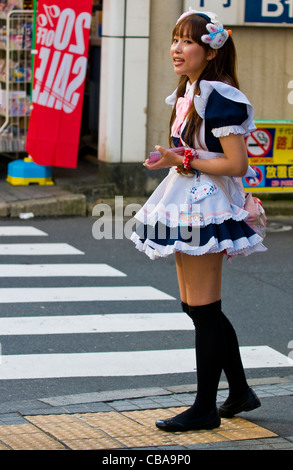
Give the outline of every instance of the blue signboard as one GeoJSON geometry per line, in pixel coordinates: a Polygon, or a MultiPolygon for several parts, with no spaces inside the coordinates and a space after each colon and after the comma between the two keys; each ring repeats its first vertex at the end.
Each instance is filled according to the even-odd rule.
{"type": "Polygon", "coordinates": [[[293,0],[246,0],[245,11],[245,23],[258,23],[281,24],[293,24],[293,0]]]}

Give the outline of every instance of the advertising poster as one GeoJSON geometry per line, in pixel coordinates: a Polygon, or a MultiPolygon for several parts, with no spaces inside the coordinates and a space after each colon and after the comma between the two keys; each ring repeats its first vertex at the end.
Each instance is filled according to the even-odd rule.
{"type": "Polygon", "coordinates": [[[249,163],[256,172],[256,177],[243,179],[245,189],[254,192],[260,192],[293,191],[293,121],[275,122],[267,122],[256,122],[257,129],[246,139],[246,143],[249,159],[249,163]]]}
{"type": "Polygon", "coordinates": [[[88,48],[92,14],[92,0],[38,0],[35,35],[34,66],[32,101],[32,108],[27,137],[26,150],[36,163],[40,165],[76,168],[77,164],[84,90],[87,68],[88,48]]]}

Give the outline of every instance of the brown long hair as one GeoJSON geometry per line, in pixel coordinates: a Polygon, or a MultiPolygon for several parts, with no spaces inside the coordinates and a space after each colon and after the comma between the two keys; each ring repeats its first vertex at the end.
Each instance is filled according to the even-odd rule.
{"type": "MultiPolygon", "coordinates": [[[[217,51],[216,55],[213,59],[208,61],[208,64],[201,74],[196,83],[194,94],[200,94],[200,84],[201,80],[215,81],[219,81],[227,83],[239,89],[239,83],[236,70],[236,52],[233,40],[230,35],[225,44],[217,51]]],[[[211,47],[201,41],[201,36],[207,33],[207,28],[208,20],[201,16],[195,14],[183,18],[175,27],[172,34],[172,40],[175,36],[180,37],[187,36],[204,48],[207,54],[211,47]]],[[[187,116],[187,125],[184,140],[190,147],[194,147],[194,138],[196,135],[199,140],[199,133],[202,122],[202,118],[197,113],[193,103],[187,116]]],[[[177,90],[177,99],[184,96],[186,89],[186,85],[189,79],[187,76],[181,76],[179,82],[177,90]]],[[[176,103],[171,116],[170,125],[170,132],[176,116],[176,103]]],[[[170,147],[172,144],[172,140],[170,136],[170,147]]]]}

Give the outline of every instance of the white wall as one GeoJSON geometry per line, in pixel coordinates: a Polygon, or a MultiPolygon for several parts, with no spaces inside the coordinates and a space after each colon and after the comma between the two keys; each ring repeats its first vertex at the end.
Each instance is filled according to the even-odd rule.
{"type": "Polygon", "coordinates": [[[148,88],[149,31],[150,13],[150,0],[103,0],[103,30],[101,64],[101,79],[98,156],[99,160],[111,163],[144,161],[146,149],[147,102],[148,88]]]}

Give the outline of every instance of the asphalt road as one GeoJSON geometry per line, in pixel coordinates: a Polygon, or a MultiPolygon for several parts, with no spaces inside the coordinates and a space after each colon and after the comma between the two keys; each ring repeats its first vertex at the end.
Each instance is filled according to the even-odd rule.
{"type": "MultiPolygon", "coordinates": [[[[180,312],[180,305],[175,268],[174,258],[152,261],[135,249],[133,244],[125,238],[96,240],[92,234],[94,220],[87,218],[60,218],[56,219],[33,219],[22,221],[12,219],[1,221],[1,226],[32,226],[49,234],[44,238],[13,236],[1,236],[0,244],[23,243],[67,243],[85,254],[79,255],[1,255],[0,265],[13,264],[24,265],[54,263],[104,263],[126,274],[125,277],[28,277],[0,277],[0,289],[24,288],[85,287],[151,286],[175,298],[175,300],[154,300],[55,302],[17,302],[12,297],[9,303],[0,303],[0,318],[72,316],[91,315],[180,312]]],[[[241,346],[259,346],[266,345],[286,356],[291,350],[289,344],[293,339],[292,306],[293,255],[292,251],[293,231],[293,219],[269,220],[268,234],[266,239],[267,253],[234,260],[231,264],[225,261],[222,302],[224,312],[231,320],[237,332],[241,346]]],[[[20,334],[0,335],[2,355],[11,356],[103,352],[151,351],[161,349],[181,349],[192,348],[194,344],[194,335],[192,331],[182,331],[135,332],[56,334],[20,334]]],[[[0,380],[0,400],[4,402],[26,400],[37,398],[116,389],[123,389],[184,384],[189,384],[196,380],[193,373],[110,377],[70,377],[0,380]]],[[[292,367],[247,368],[247,378],[272,377],[285,377],[293,374],[292,367]]]]}

